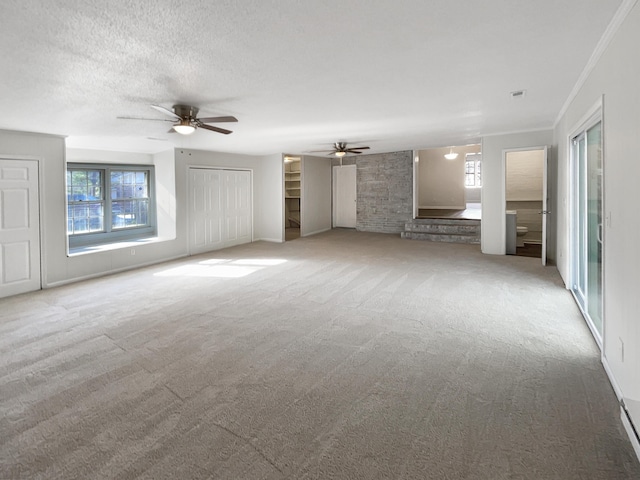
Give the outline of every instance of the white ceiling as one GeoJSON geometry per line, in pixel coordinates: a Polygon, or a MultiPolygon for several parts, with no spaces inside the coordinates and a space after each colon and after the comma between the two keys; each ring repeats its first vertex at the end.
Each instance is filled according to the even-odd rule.
{"type": "Polygon", "coordinates": [[[551,127],[622,0],[496,0],[474,1],[432,0],[157,0],[153,1],[97,0],[3,0],[0,4],[0,81],[1,129],[68,135],[71,146],[155,152],[178,146],[247,154],[294,153],[320,149],[338,140],[370,145],[373,152],[473,143],[484,135],[551,127]],[[188,137],[165,133],[171,124],[115,119],[119,116],[164,117],[148,106],[155,103],[170,108],[175,102],[199,106],[203,116],[234,115],[240,120],[237,124],[219,124],[235,131],[227,136],[201,130],[188,137]],[[511,100],[509,92],[523,88],[528,92],[522,100],[511,100]]]}

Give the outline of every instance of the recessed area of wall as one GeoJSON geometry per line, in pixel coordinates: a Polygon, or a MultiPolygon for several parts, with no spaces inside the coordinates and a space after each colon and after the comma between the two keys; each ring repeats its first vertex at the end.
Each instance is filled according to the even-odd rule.
{"type": "Polygon", "coordinates": [[[465,209],[468,203],[480,203],[480,188],[465,188],[465,166],[467,154],[476,154],[481,152],[481,144],[474,144],[465,146],[436,148],[420,150],[418,154],[418,204],[420,209],[465,209]],[[451,151],[458,153],[457,157],[451,160],[444,158],[451,151]]]}

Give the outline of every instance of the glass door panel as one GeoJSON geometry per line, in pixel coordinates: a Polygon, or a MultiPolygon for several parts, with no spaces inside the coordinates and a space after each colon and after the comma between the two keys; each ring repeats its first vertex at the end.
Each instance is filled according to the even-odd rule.
{"type": "Polygon", "coordinates": [[[587,161],[586,165],[587,181],[587,209],[586,213],[587,233],[587,259],[587,313],[597,330],[602,336],[602,235],[603,231],[602,216],[602,161],[601,122],[587,131],[587,161]]]}
{"type": "Polygon", "coordinates": [[[573,292],[587,320],[598,339],[602,339],[603,322],[602,317],[602,245],[603,239],[602,210],[602,130],[601,121],[597,123],[573,139],[572,146],[572,157],[574,177],[573,202],[573,233],[572,250],[573,292]]]}

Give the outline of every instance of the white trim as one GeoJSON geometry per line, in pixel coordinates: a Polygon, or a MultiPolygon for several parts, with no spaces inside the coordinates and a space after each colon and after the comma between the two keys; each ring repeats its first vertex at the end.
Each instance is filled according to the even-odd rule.
{"type": "MultiPolygon", "coordinates": [[[[604,352],[604,342],[606,330],[605,311],[605,252],[606,228],[603,228],[602,255],[602,277],[601,281],[602,289],[602,334],[598,332],[589,316],[582,307],[573,289],[576,282],[574,260],[574,234],[573,230],[575,210],[575,164],[572,154],[572,140],[600,122],[601,126],[602,158],[602,215],[605,220],[606,202],[604,184],[606,160],[605,156],[604,121],[604,94],[586,112],[569,132],[566,141],[567,150],[566,155],[569,165],[569,173],[567,177],[568,207],[568,228],[569,236],[567,265],[568,269],[568,281],[565,285],[572,295],[585,321],[601,351],[604,352]]],[[[613,374],[609,373],[609,377],[613,386],[613,374]]],[[[606,226],[606,219],[604,225],[606,226]]]]}
{"type": "Polygon", "coordinates": [[[629,438],[633,448],[640,462],[640,442],[637,437],[631,422],[623,406],[621,404],[620,410],[622,423],[629,438]]]}
{"type": "Polygon", "coordinates": [[[638,0],[623,0],[621,4],[604,32],[581,74],[562,107],[559,112],[553,125],[554,130],[559,123],[573,101],[607,48],[620,27],[628,15],[634,7],[638,0]]]}
{"type": "Polygon", "coordinates": [[[467,209],[466,204],[462,206],[459,205],[455,206],[420,206],[417,208],[421,209],[440,210],[463,210],[467,209]]]}
{"type": "Polygon", "coordinates": [[[271,238],[257,238],[259,239],[255,239],[254,242],[261,241],[269,242],[274,243],[283,243],[284,241],[283,239],[271,238]]]}
{"type": "Polygon", "coordinates": [[[601,362],[607,375],[610,382],[618,400],[618,401],[622,401],[623,397],[622,391],[619,386],[604,354],[604,351],[602,351],[601,358],[601,362]]]}
{"type": "Polygon", "coordinates": [[[503,240],[502,244],[501,253],[497,254],[506,255],[506,181],[506,157],[508,153],[522,151],[532,151],[541,150],[548,151],[548,145],[539,145],[537,146],[507,148],[502,150],[502,159],[501,166],[502,170],[501,175],[502,180],[501,185],[501,197],[502,201],[501,203],[502,207],[501,214],[501,236],[503,240]]]}
{"type": "Polygon", "coordinates": [[[65,285],[79,282],[95,278],[103,277],[112,274],[141,268],[145,267],[169,262],[178,259],[187,257],[187,254],[181,254],[175,256],[128,266],[123,267],[100,272],[50,283],[45,287],[43,289],[53,288],[65,285]]]}
{"type": "Polygon", "coordinates": [[[302,237],[306,237],[332,230],[331,229],[331,227],[327,228],[326,228],[311,232],[306,233],[303,235],[300,236],[302,237]]]}
{"type": "Polygon", "coordinates": [[[413,175],[413,219],[417,218],[419,214],[419,209],[421,208],[419,205],[419,186],[420,182],[419,173],[419,150],[412,150],[413,160],[413,167],[412,171],[413,175]]]}
{"type": "Polygon", "coordinates": [[[545,127],[533,129],[527,129],[510,131],[500,132],[495,133],[483,134],[482,137],[490,137],[508,135],[520,134],[525,133],[529,133],[545,131],[553,131],[554,127],[551,125],[547,126],[549,127],[545,127]]]}
{"type": "MultiPolygon", "coordinates": [[[[603,336],[600,335],[592,321],[580,304],[576,295],[572,287],[569,287],[569,291],[570,291],[581,313],[581,314],[593,337],[601,351],[603,353],[603,336]]],[[[604,320],[603,322],[603,328],[604,326],[604,320]]],[[[603,332],[604,334],[604,327],[603,332]]]]}
{"type": "MultiPolygon", "coordinates": [[[[27,155],[22,155],[4,154],[0,153],[0,160],[35,161],[38,175],[38,212],[39,262],[39,272],[40,276],[39,283],[39,290],[46,287],[45,236],[44,220],[45,216],[45,194],[44,189],[45,185],[43,171],[43,157],[27,155]]],[[[52,137],[65,138],[54,135],[47,135],[52,137]]],[[[18,133],[25,133],[23,132],[15,132],[18,133]]]]}

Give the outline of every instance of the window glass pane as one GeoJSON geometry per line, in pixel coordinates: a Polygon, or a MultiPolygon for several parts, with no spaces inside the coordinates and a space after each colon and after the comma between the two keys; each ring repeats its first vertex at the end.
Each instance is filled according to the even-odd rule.
{"type": "Polygon", "coordinates": [[[75,186],[78,185],[86,186],[87,171],[83,171],[75,170],[71,172],[71,184],[75,186]]]}
{"type": "MultiPolygon", "coordinates": [[[[153,207],[149,198],[149,189],[150,171],[146,169],[136,169],[128,170],[116,167],[112,171],[108,165],[103,169],[98,165],[85,168],[78,164],[77,168],[69,168],[66,173],[68,207],[66,228],[70,238],[77,235],[72,245],[91,244],[88,242],[105,243],[116,230],[144,227],[154,227],[154,221],[150,216],[153,207]],[[81,238],[81,235],[90,233],[101,233],[106,236],[81,238]],[[107,208],[111,213],[111,221],[105,225],[105,212],[107,208]]],[[[141,231],[140,235],[148,235],[152,230],[146,229],[141,231]]],[[[123,238],[122,234],[113,235],[114,239],[123,238]]]]}
{"type": "Polygon", "coordinates": [[[101,179],[101,172],[99,171],[89,171],[88,174],[88,180],[90,185],[95,186],[100,186],[102,182],[101,179]]]}
{"type": "Polygon", "coordinates": [[[82,185],[84,186],[76,186],[72,187],[72,201],[86,201],[87,199],[87,189],[86,185],[82,185]]]}

